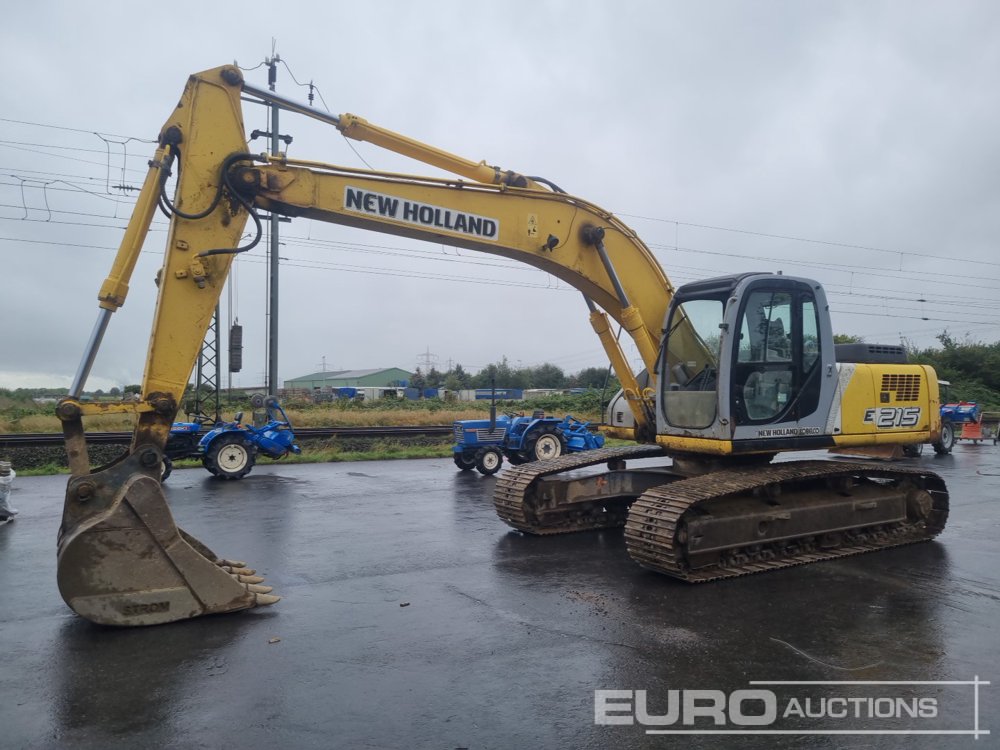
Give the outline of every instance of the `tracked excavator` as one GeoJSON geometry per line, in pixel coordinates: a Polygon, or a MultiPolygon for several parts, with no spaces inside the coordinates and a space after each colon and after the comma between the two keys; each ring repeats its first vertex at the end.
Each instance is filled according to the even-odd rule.
{"type": "Polygon", "coordinates": [[[233,65],[194,74],[166,122],[112,269],[99,291],[99,314],[69,396],[58,405],[71,472],[58,541],[58,586],[72,610],[95,623],[125,626],[155,624],[273,604],[279,600],[245,562],[222,557],[175,525],[160,484],[165,442],[235,255],[250,250],[261,234],[260,211],[330,222],[466,248],[522,261],[557,277],[581,291],[592,325],[624,387],[612,413],[610,434],[635,442],[518,467],[501,474],[495,489],[495,511],[512,528],[539,535],[624,526],[628,553],[639,565],[685,581],[698,582],[764,571],[930,539],[944,528],[949,508],[942,478],[925,469],[832,460],[786,460],[785,452],[830,448],[866,449],[936,442],[943,451],[937,380],[931,368],[907,364],[889,348],[870,347],[838,362],[825,293],[814,280],[752,272],[689,284],[675,290],[651,252],[634,232],[609,212],[563,191],[550,181],[463,159],[349,115],[330,116],[250,84],[233,65]],[[80,398],[112,313],[124,304],[133,270],[157,207],[171,216],[140,400],[133,403],[91,403],[80,398]],[[326,121],[348,137],[364,140],[446,171],[456,178],[434,178],[349,168],[247,151],[242,99],[261,101],[326,121]],[[134,413],[136,425],[129,450],[111,465],[90,469],[83,418],[107,412],[134,413]],[[643,363],[635,373],[611,328],[613,319],[629,333],[643,363]],[[240,245],[248,220],[253,222],[251,239],[240,245]],[[172,196],[167,179],[176,172],[172,196]]]}

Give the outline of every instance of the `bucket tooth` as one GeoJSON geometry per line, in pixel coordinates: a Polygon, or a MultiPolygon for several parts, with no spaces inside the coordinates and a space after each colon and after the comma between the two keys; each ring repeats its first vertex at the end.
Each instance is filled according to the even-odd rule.
{"type": "Polygon", "coordinates": [[[230,574],[234,579],[241,583],[250,584],[258,584],[263,582],[264,578],[256,575],[248,576],[234,574],[230,574]]]}
{"type": "Polygon", "coordinates": [[[160,624],[210,614],[232,612],[275,603],[280,597],[248,590],[250,583],[237,580],[218,563],[236,562],[222,559],[175,524],[157,477],[134,456],[94,474],[72,477],[68,485],[58,549],[58,586],[63,599],[77,614],[98,624],[128,626],[160,624]]]}
{"type": "Polygon", "coordinates": [[[222,565],[224,566],[220,566],[223,571],[229,573],[239,575],[251,576],[255,574],[256,570],[244,567],[237,567],[222,565]]]}

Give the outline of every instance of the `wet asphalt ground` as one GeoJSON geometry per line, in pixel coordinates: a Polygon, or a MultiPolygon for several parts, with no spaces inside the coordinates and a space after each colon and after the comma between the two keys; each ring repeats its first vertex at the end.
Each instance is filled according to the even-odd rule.
{"type": "MultiPolygon", "coordinates": [[[[102,629],[75,616],[62,602],[55,585],[55,544],[66,477],[16,478],[11,500],[22,514],[0,531],[0,747],[247,748],[1000,747],[1000,448],[961,442],[951,457],[926,456],[901,463],[933,467],[950,483],[953,513],[937,542],[695,587],[642,571],[627,558],[621,530],[532,539],[511,531],[493,514],[492,479],[456,471],[450,460],[259,466],[243,482],[219,482],[200,469],[176,470],[165,488],[178,523],[224,556],[250,561],[284,599],[274,607],[143,629],[102,629]],[[595,725],[595,690],[645,691],[647,714],[666,714],[686,696],[691,707],[714,706],[721,690],[724,725],[708,717],[612,725],[595,725]],[[977,678],[993,685],[759,685],[750,682],[967,682],[977,678]],[[647,729],[779,732],[770,734],[647,734],[647,729]],[[974,732],[977,713],[980,734],[884,734],[880,732],[974,732]],[[778,716],[768,723],[769,698],[772,693],[778,716]]],[[[604,713],[627,719],[638,707],[637,693],[612,698],[604,713]]]]}

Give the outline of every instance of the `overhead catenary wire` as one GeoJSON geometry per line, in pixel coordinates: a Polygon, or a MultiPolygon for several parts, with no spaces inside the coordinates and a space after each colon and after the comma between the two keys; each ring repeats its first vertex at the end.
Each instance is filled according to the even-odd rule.
{"type": "Polygon", "coordinates": [[[97,130],[77,128],[66,126],[28,121],[10,118],[6,118],[0,117],[0,122],[16,124],[85,134],[92,135],[102,135],[115,138],[134,140],[141,142],[151,143],[156,143],[156,139],[145,139],[135,136],[121,135],[97,130]]]}
{"type": "MultiPolygon", "coordinates": [[[[864,266],[853,264],[845,264],[826,261],[808,261],[784,258],[764,257],[756,255],[752,259],[758,263],[768,263],[778,265],[785,264],[840,271],[874,271],[884,274],[892,274],[894,278],[908,279],[909,275],[930,277],[937,279],[944,277],[963,279],[968,279],[967,275],[934,271],[920,271],[914,270],[901,272],[874,266],[864,266]]],[[[690,247],[675,247],[652,243],[648,243],[651,248],[667,249],[679,252],[693,253],[702,256],[716,256],[749,259],[748,256],[729,252],[690,247]]],[[[978,277],[982,280],[991,281],[1000,283],[1000,278],[978,277]]],[[[992,266],[1000,267],[1000,263],[989,262],[992,266]]],[[[952,263],[951,259],[939,258],[943,261],[947,260],[952,263]]],[[[992,286],[982,288],[996,288],[992,286]]]]}
{"type": "MultiPolygon", "coordinates": [[[[531,290],[548,291],[553,290],[545,284],[536,284],[525,282],[414,271],[403,271],[378,267],[334,263],[300,262],[285,259],[285,267],[314,271],[318,270],[336,273],[346,273],[405,279],[419,279],[505,287],[513,287],[531,290]]],[[[1000,328],[1000,323],[993,321],[973,320],[935,316],[931,320],[938,323],[952,323],[979,328],[1000,328]]],[[[13,239],[14,241],[74,247],[85,247],[110,251],[118,249],[110,246],[96,246],[73,243],[45,242],[30,240],[13,239]]],[[[837,315],[872,315],[850,308],[832,307],[831,312],[837,315]]],[[[878,312],[878,318],[906,319],[913,320],[914,316],[878,312]]],[[[266,264],[267,260],[244,256],[244,262],[260,265],[266,264]]],[[[575,290],[565,287],[554,290],[569,292],[575,290]]],[[[10,240],[14,238],[0,237],[0,241],[10,240]]]]}
{"type": "MultiPolygon", "coordinates": [[[[289,246],[318,247],[343,251],[386,256],[411,258],[423,260],[498,268],[531,273],[536,271],[518,261],[500,258],[481,260],[455,255],[443,255],[427,250],[394,246],[367,246],[339,241],[324,242],[319,240],[288,236],[285,241],[289,246]]],[[[357,272],[360,267],[346,265],[333,260],[329,261],[284,256],[285,262],[291,262],[295,267],[334,271],[350,269],[357,272]]],[[[838,292],[835,284],[827,284],[830,299],[848,298],[891,299],[902,302],[919,300],[898,295],[888,297],[874,289],[869,295],[858,291],[838,292]]],[[[994,305],[987,301],[979,302],[944,298],[938,299],[930,298],[923,300],[929,305],[968,308],[993,309],[994,305]]],[[[12,237],[0,237],[0,241],[15,242],[21,241],[39,244],[107,250],[115,249],[111,246],[68,243],[60,241],[24,240],[12,237]]],[[[985,321],[940,317],[942,311],[928,306],[927,311],[935,314],[933,319],[941,322],[986,323],[985,321]]],[[[48,220],[33,220],[42,223],[60,223],[75,226],[90,226],[101,229],[122,229],[126,225],[90,225],[85,222],[61,222],[48,220]]],[[[550,283],[542,284],[523,283],[514,281],[502,281],[503,285],[531,288],[553,288],[550,283]]],[[[488,283],[480,278],[448,276],[446,280],[461,280],[470,283],[488,283]]],[[[392,269],[376,269],[372,271],[381,275],[394,275],[392,269]]],[[[162,221],[153,231],[165,231],[167,227],[162,221]]],[[[427,273],[426,278],[444,278],[439,275],[427,273]]],[[[420,272],[415,272],[407,278],[420,278],[420,272]]],[[[554,287],[562,291],[570,291],[569,287],[554,287]]],[[[895,309],[908,309],[920,312],[919,308],[900,308],[895,309]]],[[[695,275],[689,275],[692,279],[701,277],[695,275]]],[[[855,309],[851,314],[859,314],[855,309]]],[[[915,316],[897,316],[911,318],[915,316]]]]}
{"type": "MultiPolygon", "coordinates": [[[[754,253],[686,245],[672,244],[649,242],[650,247],[656,250],[753,261],[756,266],[765,263],[778,268],[791,265],[837,273],[874,271],[888,279],[895,279],[913,284],[931,284],[940,294],[915,293],[909,298],[898,289],[865,287],[828,280],[823,282],[832,300],[877,296],[902,302],[911,301],[942,308],[961,307],[970,310],[994,310],[995,306],[987,300],[949,299],[940,289],[947,286],[993,291],[1000,279],[984,276],[977,270],[971,283],[968,274],[915,270],[898,271],[877,266],[775,257],[761,257],[754,253]]],[[[618,216],[675,225],[714,231],[898,255],[949,264],[952,271],[960,264],[974,264],[980,267],[1000,267],[998,262],[887,248],[870,245],[784,234],[621,212],[618,216]]],[[[132,205],[128,197],[106,195],[88,189],[88,182],[95,185],[106,181],[99,177],[13,168],[7,178],[15,181],[0,184],[20,190],[28,183],[29,188],[64,195],[80,194],[111,201],[118,206],[132,205]],[[58,177],[58,181],[48,181],[48,177],[58,177]]],[[[65,160],[109,168],[110,153],[107,144],[104,149],[75,148],[46,142],[39,138],[0,140],[0,144],[10,149],[40,153],[55,160],[65,160]],[[66,152],[103,153],[107,158],[101,162],[77,158],[66,152]]],[[[37,211],[41,214],[19,218],[0,216],[0,221],[22,221],[59,226],[78,226],[96,230],[105,229],[101,224],[64,221],[53,218],[59,215],[93,216],[93,212],[65,210],[52,204],[36,207],[27,205],[6,203],[1,206],[13,210],[37,211]]],[[[891,315],[896,317],[940,323],[990,326],[994,323],[984,320],[962,320],[954,314],[934,314],[935,310],[924,311],[912,306],[903,308],[896,306],[895,310],[912,310],[914,315],[891,315]]],[[[0,118],[0,122],[140,142],[153,143],[153,140],[10,118],[0,118]]],[[[412,248],[396,247],[388,251],[366,248],[359,243],[343,243],[339,245],[314,245],[356,253],[418,256],[412,248]]],[[[499,268],[520,266],[519,262],[496,258],[488,262],[470,260],[465,256],[451,256],[453,262],[495,266],[499,268]]],[[[669,262],[663,264],[672,279],[678,281],[697,278],[687,273],[692,267],[669,262]]],[[[862,311],[860,303],[852,302],[853,309],[840,311],[845,314],[882,318],[892,317],[876,306],[866,307],[876,313],[862,311]]],[[[305,241],[323,242],[310,238],[300,241],[289,236],[288,245],[306,248],[305,241]]],[[[122,154],[123,168],[125,163],[145,156],[122,154]]],[[[67,247],[85,247],[85,243],[53,243],[67,247]]],[[[290,69],[289,75],[299,86],[308,86],[296,78],[290,69]]],[[[293,258],[304,267],[314,261],[293,258]]],[[[142,174],[143,170],[128,168],[129,174],[142,174]]],[[[467,278],[468,283],[481,283],[479,279],[467,278]]],[[[121,225],[116,223],[106,228],[119,229],[121,225]]],[[[710,273],[717,273],[719,269],[706,269],[710,273]]],[[[105,217],[117,222],[119,217],[105,217]]]]}
{"type": "MultiPolygon", "coordinates": [[[[836,247],[886,253],[938,260],[942,260],[942,256],[920,253],[908,250],[882,248],[875,246],[779,234],[774,234],[752,230],[681,221],[674,219],[644,216],[626,213],[616,213],[619,217],[635,218],[681,226],[693,227],[760,237],[772,239],[777,239],[836,247]]],[[[1000,262],[965,259],[966,262],[992,266],[1000,266],[1000,262]]]]}
{"type": "MultiPolygon", "coordinates": [[[[873,245],[779,233],[773,233],[723,225],[685,221],[673,218],[651,216],[623,211],[613,213],[620,217],[637,219],[679,226],[684,226],[744,235],[852,249],[894,254],[900,254],[927,259],[952,262],[957,259],[946,256],[901,249],[886,248],[873,245]]],[[[151,144],[156,144],[156,139],[145,139],[137,136],[118,134],[92,129],[78,128],[18,119],[0,117],[1,122],[93,135],[102,138],[106,137],[151,144]]],[[[275,60],[283,65],[296,85],[315,89],[326,110],[330,111],[316,84],[312,82],[306,83],[299,81],[284,59],[275,60]]],[[[70,150],[77,152],[106,153],[101,149],[91,149],[50,144],[36,144],[29,143],[21,145],[31,145],[46,148],[70,150]]],[[[959,259],[963,262],[1000,267],[1000,262],[971,259],[959,259]]],[[[0,140],[0,145],[14,144],[19,142],[0,140]]],[[[255,70],[265,63],[253,67],[240,69],[247,71],[255,70]]],[[[130,155],[129,158],[141,159],[146,157],[142,155],[130,155]]]]}
{"type": "MultiPolygon", "coordinates": [[[[947,256],[896,249],[891,249],[862,244],[776,233],[770,233],[754,230],[703,223],[689,222],[675,219],[622,212],[615,212],[618,217],[633,218],[679,226],[686,226],[753,236],[838,247],[895,254],[902,254],[932,260],[953,262],[957,259],[947,256]]],[[[155,143],[155,141],[132,136],[105,133],[101,131],[44,124],[6,118],[0,118],[0,122],[12,122],[100,136],[108,136],[125,140],[134,140],[138,142],[155,143]]],[[[26,144],[40,147],[70,150],[77,152],[106,153],[106,150],[80,148],[47,144],[26,144]]],[[[1000,267],[1000,262],[971,259],[959,259],[963,262],[996,267],[1000,267]]],[[[707,253],[712,251],[658,244],[660,248],[707,253]]],[[[310,86],[297,80],[289,68],[289,74],[298,86],[310,86]]],[[[0,140],[0,145],[12,144],[17,142],[0,140]]],[[[128,158],[147,158],[142,155],[128,155],[128,158]]],[[[131,170],[138,174],[144,174],[143,170],[131,170]]],[[[278,60],[288,69],[288,64],[283,60],[278,60]]],[[[886,270],[873,267],[864,267],[875,270],[886,270]]],[[[797,262],[791,260],[785,262],[797,262]]]]}
{"type": "MultiPolygon", "coordinates": [[[[287,236],[288,245],[303,247],[312,247],[399,257],[426,257],[430,259],[459,262],[470,265],[487,265],[500,268],[525,269],[524,264],[516,260],[495,257],[488,261],[472,259],[483,256],[443,255],[436,251],[389,245],[380,245],[305,237],[287,236]]],[[[992,308],[994,304],[989,301],[962,300],[945,298],[936,299],[932,296],[902,296],[898,291],[881,288],[857,287],[852,285],[849,293],[854,297],[875,296],[903,301],[907,300],[970,307],[992,308]],[[889,297],[885,296],[891,291],[897,292],[889,297]]],[[[0,216],[0,220],[32,221],[86,227],[117,229],[124,228],[124,224],[95,224],[91,222],[60,221],[52,218],[38,219],[23,216],[15,217],[0,216]]],[[[957,282],[937,281],[935,285],[952,284],[958,287],[992,289],[992,285],[972,285],[964,276],[952,274],[961,280],[957,282]]],[[[69,211],[50,208],[43,209],[48,213],[81,216],[95,216],[92,211],[69,211]]],[[[2,202],[1,207],[23,210],[26,206],[2,202]]],[[[826,282],[828,292],[845,285],[834,282],[826,282]]],[[[698,269],[686,265],[687,272],[699,270],[710,274],[715,269],[698,269]]],[[[153,230],[162,231],[166,228],[166,223],[158,222],[153,230]]],[[[703,252],[697,248],[683,248],[687,252],[696,254],[703,252]]],[[[852,268],[843,264],[826,264],[839,268],[852,268]]],[[[671,273],[675,279],[685,278],[685,274],[671,273]]],[[[743,257],[736,253],[724,253],[728,257],[743,257]]],[[[91,194],[95,197],[106,199],[102,194],[91,194]]],[[[111,216],[104,216],[115,221],[122,220],[111,216]]],[[[687,274],[693,279],[700,276],[687,274]]],[[[780,259],[768,259],[778,263],[780,259]]],[[[716,251],[703,251],[709,254],[716,251]]],[[[803,263],[809,267],[814,264],[803,263]]]]}
{"type": "MultiPolygon", "coordinates": [[[[285,239],[288,246],[323,248],[338,251],[368,254],[380,256],[410,258],[422,260],[454,263],[529,272],[536,271],[515,260],[496,258],[489,260],[479,260],[459,255],[443,255],[427,250],[394,246],[365,245],[338,241],[322,241],[290,236],[285,239]]],[[[941,312],[933,306],[992,309],[996,306],[988,301],[962,300],[946,298],[917,298],[896,294],[887,296],[884,290],[872,289],[870,294],[855,290],[847,292],[835,291],[839,285],[828,283],[826,287],[830,298],[842,297],[878,299],[905,302],[920,302],[928,304],[926,310],[933,313],[941,312]]],[[[127,224],[108,225],[83,222],[64,222],[54,219],[19,219],[28,221],[105,229],[123,229],[127,224]]],[[[325,261],[287,256],[284,259],[297,262],[299,267],[313,267],[319,269],[339,267],[336,261],[325,261]]],[[[160,221],[158,226],[151,227],[152,231],[166,231],[167,225],[160,221]]],[[[910,307],[901,308],[897,308],[920,311],[920,308],[910,307]]],[[[0,238],[0,240],[15,241],[15,238],[0,238]]],[[[476,283],[476,279],[468,278],[469,283],[476,283]]],[[[13,208],[15,204],[0,204],[13,208]]],[[[686,274],[692,278],[700,278],[695,275],[686,274]]],[[[86,216],[87,212],[74,212],[86,216]]],[[[105,246],[93,246],[103,250],[105,246]]],[[[550,282],[547,287],[552,288],[550,282]]]]}
{"type": "MultiPolygon", "coordinates": [[[[322,240],[310,237],[288,237],[289,244],[306,247],[310,246],[403,257],[416,257],[423,253],[427,255],[430,251],[398,246],[369,245],[331,240],[322,240]]],[[[994,304],[988,301],[962,300],[936,300],[931,296],[918,298],[896,294],[886,297],[887,289],[875,287],[856,287],[852,284],[850,294],[856,297],[873,296],[877,293],[879,297],[887,299],[905,300],[976,307],[992,308],[994,304]]],[[[23,216],[15,217],[0,217],[0,220],[16,218],[23,221],[35,221],[46,223],[101,228],[121,228],[125,225],[115,224],[104,225],[87,222],[58,221],[51,218],[35,219],[23,216]]],[[[489,263],[472,260],[467,256],[447,256],[470,264],[500,267],[523,268],[523,264],[513,259],[495,258],[489,263]]],[[[49,213],[83,216],[94,216],[93,211],[69,211],[57,209],[48,206],[44,210],[49,213]]],[[[970,284],[964,276],[956,275],[960,282],[940,282],[935,286],[949,283],[962,288],[969,288],[970,284]]],[[[699,254],[719,251],[703,251],[698,248],[682,248],[687,252],[699,254]]],[[[31,207],[5,203],[0,206],[22,210],[31,207]]],[[[698,270],[712,274],[717,269],[698,269],[686,265],[687,271],[698,270]]],[[[825,285],[829,291],[843,285],[828,281],[825,285]]],[[[973,288],[993,289],[991,285],[972,285],[973,288]]],[[[671,273],[675,280],[685,278],[685,274],[671,273]]],[[[826,264],[835,267],[848,269],[852,267],[842,264],[826,264]]],[[[728,257],[746,257],[736,253],[724,253],[728,257]]],[[[162,224],[153,228],[161,232],[166,226],[162,224]]],[[[94,197],[106,199],[103,195],[93,193],[94,197]]],[[[816,264],[803,263],[811,268],[816,264]]],[[[105,216],[112,219],[124,217],[105,216]]],[[[435,251],[435,259],[441,258],[435,251]]],[[[49,185],[48,189],[57,190],[49,185]]],[[[776,262],[780,259],[769,259],[776,262]]]]}

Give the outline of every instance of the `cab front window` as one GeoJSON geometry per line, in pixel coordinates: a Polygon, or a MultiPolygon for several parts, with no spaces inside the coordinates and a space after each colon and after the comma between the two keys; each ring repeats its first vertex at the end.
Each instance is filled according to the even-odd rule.
{"type": "Polygon", "coordinates": [[[661,393],[664,415],[671,426],[689,429],[704,429],[710,427],[716,418],[718,395],[718,371],[720,352],[721,326],[724,314],[724,299],[692,299],[675,306],[668,321],[667,348],[664,361],[661,365],[661,393]]]}

